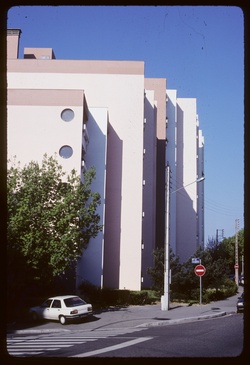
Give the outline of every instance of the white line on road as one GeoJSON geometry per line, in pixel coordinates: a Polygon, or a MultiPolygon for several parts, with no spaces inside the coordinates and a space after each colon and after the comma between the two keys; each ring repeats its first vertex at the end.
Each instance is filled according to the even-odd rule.
{"type": "Polygon", "coordinates": [[[154,337],[142,337],[144,338],[139,338],[116,345],[111,346],[97,350],[92,351],[79,354],[70,357],[88,357],[111,351],[117,350],[123,348],[131,346],[151,339],[154,337]]]}

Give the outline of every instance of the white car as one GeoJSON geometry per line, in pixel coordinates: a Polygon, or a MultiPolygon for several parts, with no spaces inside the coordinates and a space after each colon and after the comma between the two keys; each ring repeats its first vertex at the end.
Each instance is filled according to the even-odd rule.
{"type": "Polygon", "coordinates": [[[48,298],[41,306],[32,307],[29,311],[33,320],[43,319],[54,320],[58,320],[61,324],[65,324],[69,320],[77,319],[82,318],[88,316],[92,314],[92,305],[87,303],[78,296],[70,295],[60,296],[52,297],[48,298]]]}

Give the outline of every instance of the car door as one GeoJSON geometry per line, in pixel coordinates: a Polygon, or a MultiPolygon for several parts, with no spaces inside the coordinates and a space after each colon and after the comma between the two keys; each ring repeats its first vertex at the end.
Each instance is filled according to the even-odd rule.
{"type": "Polygon", "coordinates": [[[41,305],[40,310],[40,315],[42,318],[49,319],[50,317],[49,318],[50,312],[50,308],[52,301],[52,299],[49,299],[47,300],[41,305]]]}
{"type": "Polygon", "coordinates": [[[59,314],[60,316],[62,306],[61,305],[61,300],[57,299],[54,299],[49,309],[49,318],[53,320],[58,320],[59,314]]]}

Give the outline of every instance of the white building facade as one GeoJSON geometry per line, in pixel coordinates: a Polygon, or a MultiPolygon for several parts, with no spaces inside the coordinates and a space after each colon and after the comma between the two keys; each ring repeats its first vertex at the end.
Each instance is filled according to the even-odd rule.
{"type": "MultiPolygon", "coordinates": [[[[33,160],[40,162],[45,154],[57,156],[59,162],[67,173],[74,168],[83,179],[85,170],[92,166],[96,168],[96,177],[91,190],[100,192],[101,204],[98,209],[103,229],[95,239],[91,239],[77,266],[76,286],[87,280],[96,286],[120,289],[139,290],[152,284],[146,268],[153,266],[152,251],[157,247],[163,247],[165,231],[165,180],[166,150],[166,138],[172,141],[166,128],[166,79],[147,79],[144,75],[144,61],[107,61],[57,60],[51,48],[24,48],[24,59],[18,59],[18,42],[20,35],[20,29],[8,30],[7,45],[8,117],[8,159],[16,155],[21,164],[26,164],[33,160]]],[[[197,151],[192,149],[192,172],[188,168],[182,173],[180,165],[176,164],[176,173],[179,179],[183,175],[183,184],[193,177],[195,160],[196,167],[202,168],[202,164],[197,162],[197,151]]],[[[192,144],[197,142],[192,126],[192,132],[189,137],[192,144]]],[[[195,107],[192,102],[185,105],[191,114],[195,107]]],[[[184,220],[184,213],[175,221],[180,225],[184,220]]],[[[199,229],[194,232],[202,232],[202,225],[199,229]]],[[[203,145],[201,135],[199,145],[203,145]]],[[[176,238],[180,232],[176,228],[176,238]]],[[[203,149],[199,148],[201,158],[203,149]]],[[[176,209],[180,203],[176,200],[176,209]]]]}
{"type": "Polygon", "coordinates": [[[168,139],[166,151],[166,158],[170,168],[170,244],[175,254],[180,257],[181,262],[185,261],[193,255],[199,246],[204,247],[204,180],[200,180],[204,177],[204,138],[199,126],[196,103],[196,99],[192,98],[177,98],[177,90],[167,90],[167,116],[168,120],[167,133],[168,139]]]}

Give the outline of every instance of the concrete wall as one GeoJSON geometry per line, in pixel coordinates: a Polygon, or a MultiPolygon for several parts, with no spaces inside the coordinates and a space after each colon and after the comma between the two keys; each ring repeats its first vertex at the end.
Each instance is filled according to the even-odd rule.
{"type": "Polygon", "coordinates": [[[103,230],[99,233],[97,237],[91,239],[87,248],[83,253],[82,257],[79,260],[77,268],[76,283],[77,288],[83,281],[87,281],[102,288],[103,284],[103,271],[104,249],[105,216],[106,183],[107,138],[108,124],[108,112],[107,108],[89,108],[89,116],[87,125],[89,138],[89,142],[87,146],[86,163],[87,169],[94,166],[96,171],[96,177],[91,186],[93,192],[99,192],[101,199],[101,203],[97,210],[100,217],[99,225],[103,225],[103,230]]]}
{"type": "Polygon", "coordinates": [[[156,144],[157,142],[156,137],[156,118],[155,95],[154,90],[145,90],[144,113],[144,141],[143,164],[143,210],[144,214],[142,220],[142,276],[143,278],[142,287],[148,288],[152,286],[151,278],[147,273],[147,268],[154,266],[153,257],[153,251],[155,248],[156,213],[156,151],[157,153],[156,144]]]}
{"type": "Polygon", "coordinates": [[[145,78],[145,89],[150,90],[154,90],[155,106],[156,130],[156,173],[155,177],[156,181],[156,196],[155,194],[156,209],[155,222],[156,220],[155,239],[155,247],[164,247],[165,233],[165,176],[166,154],[166,79],[145,78]]]}
{"type": "Polygon", "coordinates": [[[84,92],[77,90],[69,90],[66,94],[64,90],[41,90],[20,90],[10,89],[8,92],[8,116],[7,140],[8,158],[12,158],[16,155],[19,162],[23,165],[33,160],[40,162],[46,152],[48,156],[56,154],[59,162],[62,165],[65,172],[70,172],[74,167],[80,176],[81,172],[81,156],[82,134],[84,109],[83,104],[84,92]],[[60,148],[65,145],[72,146],[73,152],[72,157],[68,159],[62,158],[59,154],[60,148]],[[63,121],[61,117],[61,113],[64,109],[69,107],[73,110],[75,115],[72,121],[68,122],[63,121]],[[74,98],[74,102],[70,104],[70,98],[74,98]],[[52,98],[56,104],[51,105],[52,98]]]}
{"type": "Polygon", "coordinates": [[[177,214],[176,229],[176,252],[182,261],[186,261],[196,250],[197,220],[197,183],[195,182],[197,178],[197,162],[196,129],[196,99],[186,98],[178,98],[177,101],[177,177],[177,187],[185,187],[176,193],[177,214]]]}
{"type": "MultiPolygon", "coordinates": [[[[166,157],[166,161],[170,167],[171,184],[170,185],[170,192],[176,191],[177,181],[177,174],[176,170],[177,166],[177,91],[168,89],[167,92],[168,99],[166,108],[168,121],[167,126],[167,138],[166,157]]],[[[170,227],[169,238],[170,245],[174,253],[176,254],[176,220],[177,216],[176,207],[176,193],[170,195],[170,212],[169,223],[170,227]]]]}
{"type": "Polygon", "coordinates": [[[21,34],[21,30],[19,29],[8,29],[7,32],[7,59],[16,59],[18,58],[19,44],[19,39],[21,34]]]}
{"type": "MultiPolygon", "coordinates": [[[[203,248],[205,243],[204,240],[204,232],[205,228],[204,211],[204,193],[205,181],[204,181],[200,183],[199,183],[197,188],[198,190],[198,201],[197,205],[198,217],[198,245],[201,245],[203,248]]],[[[201,130],[199,130],[198,135],[198,176],[200,177],[204,175],[205,175],[204,156],[204,137],[201,130]]]]}

